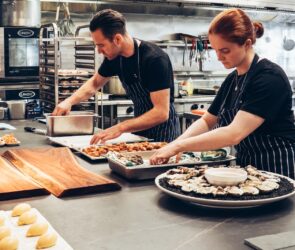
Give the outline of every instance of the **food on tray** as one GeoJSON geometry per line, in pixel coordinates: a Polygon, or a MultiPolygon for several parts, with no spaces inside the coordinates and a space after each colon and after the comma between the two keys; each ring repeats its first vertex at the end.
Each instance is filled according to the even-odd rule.
{"type": "Polygon", "coordinates": [[[5,141],[0,137],[0,146],[4,146],[5,145],[5,141]]]}
{"type": "Polygon", "coordinates": [[[2,136],[2,140],[4,140],[6,145],[17,145],[21,143],[17,140],[17,138],[12,134],[4,134],[6,135],[2,136]]]}
{"type": "Polygon", "coordinates": [[[85,148],[81,151],[83,152],[90,156],[95,157],[100,157],[106,154],[111,151],[112,152],[121,152],[128,151],[126,152],[143,151],[149,151],[161,148],[162,147],[168,143],[164,142],[159,142],[155,143],[147,142],[139,142],[137,143],[124,143],[104,145],[93,145],[85,148]]]}
{"type": "Polygon", "coordinates": [[[27,237],[30,237],[39,236],[47,232],[48,228],[48,223],[44,222],[37,222],[33,224],[32,224],[28,230],[26,234],[27,237]]]}
{"type": "MultiPolygon", "coordinates": [[[[159,180],[161,186],[171,191],[178,193],[195,197],[205,198],[237,200],[257,199],[270,198],[283,195],[294,191],[294,185],[285,178],[278,177],[277,175],[267,172],[258,170],[254,167],[249,165],[245,169],[247,173],[247,179],[243,182],[237,185],[224,187],[212,185],[208,182],[205,176],[205,171],[210,168],[207,166],[203,166],[197,169],[193,168],[181,167],[167,171],[164,177],[159,180]]],[[[239,166],[231,166],[228,168],[239,168],[239,166]]]]}
{"type": "Polygon", "coordinates": [[[29,211],[31,209],[31,205],[27,203],[21,203],[17,205],[13,208],[11,216],[13,217],[22,215],[25,212],[29,211]]]}
{"type": "Polygon", "coordinates": [[[33,210],[30,210],[26,212],[21,215],[18,220],[18,224],[19,226],[23,225],[27,225],[35,223],[37,219],[37,215],[36,214],[33,210]]]}
{"type": "MultiPolygon", "coordinates": [[[[139,155],[135,153],[136,154],[131,154],[127,152],[123,153],[113,152],[108,152],[108,157],[116,161],[118,161],[122,164],[128,167],[135,166],[144,165],[142,164],[149,165],[150,165],[150,163],[149,158],[146,159],[139,155]]],[[[196,163],[200,161],[200,157],[191,152],[187,153],[183,153],[180,158],[178,163],[177,161],[176,163],[176,156],[170,158],[167,164],[184,163],[196,163]]]]}
{"type": "Polygon", "coordinates": [[[49,232],[45,234],[41,235],[37,242],[36,248],[39,249],[47,248],[51,247],[55,245],[57,241],[57,234],[54,232],[49,232]]]}
{"type": "Polygon", "coordinates": [[[15,250],[19,247],[18,246],[19,243],[17,238],[13,236],[9,236],[4,238],[0,241],[0,250],[15,250]]]}
{"type": "Polygon", "coordinates": [[[0,213],[0,227],[4,225],[5,223],[5,217],[2,211],[0,213]]]}
{"type": "Polygon", "coordinates": [[[11,232],[9,228],[5,226],[1,226],[0,229],[0,240],[1,240],[6,237],[11,235],[11,232]]]}
{"type": "Polygon", "coordinates": [[[219,150],[215,150],[203,152],[201,153],[201,157],[202,161],[208,161],[221,160],[226,158],[227,156],[227,151],[223,149],[217,149],[219,150]]]}

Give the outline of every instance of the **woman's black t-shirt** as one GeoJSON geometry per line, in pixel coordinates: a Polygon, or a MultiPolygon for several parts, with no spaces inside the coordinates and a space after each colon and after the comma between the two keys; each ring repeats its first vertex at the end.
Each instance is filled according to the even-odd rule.
{"type": "MultiPolygon", "coordinates": [[[[141,81],[142,86],[150,92],[158,91],[165,89],[170,89],[170,102],[174,102],[174,88],[173,71],[171,62],[169,56],[160,48],[156,45],[152,43],[145,41],[141,41],[139,48],[140,67],[140,71],[141,81]]],[[[128,84],[134,82],[134,75],[138,74],[137,54],[135,54],[130,57],[122,57],[123,71],[120,67],[120,63],[121,57],[119,56],[112,60],[105,58],[103,62],[98,71],[99,74],[104,77],[108,77],[118,75],[121,81],[123,80],[122,74],[124,74],[125,83],[128,84]]]]}
{"type": "MultiPolygon", "coordinates": [[[[292,108],[292,90],[288,79],[285,73],[280,66],[266,59],[263,59],[255,65],[254,72],[251,78],[246,80],[246,86],[243,92],[239,109],[256,115],[265,119],[265,122],[254,132],[281,137],[295,141],[295,133],[294,116],[292,108]]],[[[224,109],[229,109],[233,108],[237,93],[240,91],[239,86],[247,78],[246,74],[236,78],[237,71],[233,71],[224,81],[216,97],[207,112],[217,116],[224,101],[225,101],[224,109]]]]}

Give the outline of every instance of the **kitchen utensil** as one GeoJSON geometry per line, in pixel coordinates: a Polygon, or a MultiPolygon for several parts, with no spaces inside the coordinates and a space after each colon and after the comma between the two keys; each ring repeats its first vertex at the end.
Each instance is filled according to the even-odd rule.
{"type": "Polygon", "coordinates": [[[59,2],[57,6],[56,17],[56,22],[60,32],[60,36],[73,36],[75,33],[75,27],[74,23],[71,18],[70,15],[68,4],[68,2],[64,3],[59,2]],[[64,10],[64,18],[60,20],[59,19],[60,7],[63,6],[64,10]]]}
{"type": "Polygon", "coordinates": [[[3,156],[13,164],[18,170],[34,179],[34,181],[56,196],[60,197],[72,195],[79,195],[87,193],[116,190],[120,189],[120,185],[112,181],[87,170],[79,165],[69,148],[64,147],[60,148],[52,148],[44,147],[42,148],[10,150],[4,152],[3,156]]]}
{"type": "Polygon", "coordinates": [[[29,197],[39,195],[44,195],[49,193],[46,190],[32,181],[13,167],[7,163],[7,162],[4,158],[0,157],[0,169],[1,173],[0,184],[0,200],[13,199],[18,198],[29,197]]]}
{"type": "Polygon", "coordinates": [[[110,94],[119,95],[126,95],[126,92],[122,85],[122,84],[118,76],[112,76],[109,81],[104,87],[104,91],[110,94]]]}
{"type": "Polygon", "coordinates": [[[91,112],[87,112],[73,111],[75,112],[70,112],[70,114],[65,116],[53,116],[50,114],[45,114],[46,118],[47,130],[47,135],[52,137],[56,136],[75,135],[88,135],[93,134],[94,130],[94,126],[96,114],[95,114],[91,112]]]}
{"type": "Polygon", "coordinates": [[[186,52],[188,49],[187,41],[187,37],[183,37],[184,42],[183,57],[182,65],[185,66],[185,62],[186,52]]]}
{"type": "Polygon", "coordinates": [[[285,36],[283,42],[283,47],[286,51],[290,51],[294,49],[295,45],[295,41],[292,39],[287,39],[285,36]]]}
{"type": "Polygon", "coordinates": [[[36,128],[32,127],[24,127],[24,129],[26,132],[30,132],[43,135],[46,135],[46,130],[36,128]]]}
{"type": "Polygon", "coordinates": [[[192,62],[195,58],[196,54],[196,39],[194,38],[192,38],[192,43],[191,45],[189,57],[190,67],[192,66],[192,62]]]}

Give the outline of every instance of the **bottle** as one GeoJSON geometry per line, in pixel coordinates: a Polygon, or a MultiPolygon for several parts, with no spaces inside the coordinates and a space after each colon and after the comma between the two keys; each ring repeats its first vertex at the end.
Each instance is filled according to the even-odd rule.
{"type": "Polygon", "coordinates": [[[187,92],[189,96],[193,95],[193,92],[194,88],[193,83],[191,77],[187,80],[187,92]]]}

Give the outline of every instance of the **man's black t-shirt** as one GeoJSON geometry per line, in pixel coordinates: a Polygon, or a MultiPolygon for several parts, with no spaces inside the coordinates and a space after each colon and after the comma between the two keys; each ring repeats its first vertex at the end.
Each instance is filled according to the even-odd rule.
{"type": "MultiPolygon", "coordinates": [[[[242,110],[259,116],[265,119],[265,122],[254,132],[270,135],[283,137],[295,141],[295,133],[294,116],[292,108],[292,92],[290,84],[286,75],[282,69],[276,64],[266,59],[262,59],[254,68],[254,73],[251,78],[247,80],[247,84],[242,95],[240,110],[242,110]]],[[[226,101],[224,108],[229,109],[233,108],[233,104],[240,87],[235,84],[241,85],[246,75],[239,76],[239,78],[235,82],[236,72],[235,70],[226,78],[212,104],[208,110],[210,113],[217,116],[224,101],[226,101]]]]}
{"type": "MultiPolygon", "coordinates": [[[[174,102],[174,89],[173,72],[171,63],[168,55],[160,48],[154,44],[145,41],[141,41],[139,48],[139,63],[141,82],[144,88],[151,92],[170,88],[170,102],[174,102]]],[[[118,75],[121,81],[124,79],[126,84],[132,83],[134,80],[134,75],[138,75],[137,55],[136,53],[129,58],[123,57],[122,58],[123,71],[120,66],[120,56],[119,56],[112,60],[105,58],[103,62],[98,71],[99,74],[104,77],[108,77],[118,75]],[[124,77],[121,75],[124,74],[124,77]]]]}

